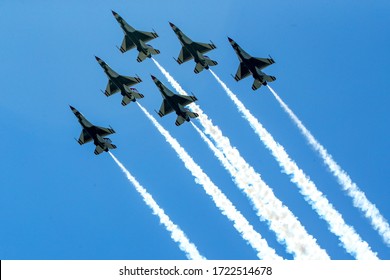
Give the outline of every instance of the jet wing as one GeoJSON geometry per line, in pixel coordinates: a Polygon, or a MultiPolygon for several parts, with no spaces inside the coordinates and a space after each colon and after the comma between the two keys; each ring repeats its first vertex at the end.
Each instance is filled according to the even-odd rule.
{"type": "Polygon", "coordinates": [[[136,84],[142,81],[141,80],[141,79],[136,77],[122,76],[118,76],[117,80],[122,84],[126,85],[127,86],[131,86],[136,84]]]}
{"type": "Polygon", "coordinates": [[[107,135],[115,133],[115,131],[111,128],[106,128],[97,126],[93,127],[95,128],[96,133],[103,137],[107,135]]]}
{"type": "Polygon", "coordinates": [[[109,79],[105,92],[103,93],[107,96],[110,96],[118,92],[119,90],[119,88],[110,80],[109,79]]]}
{"type": "Polygon", "coordinates": [[[81,146],[82,145],[89,142],[93,140],[91,136],[89,135],[85,129],[83,129],[79,138],[78,142],[81,146]]]}
{"type": "Polygon", "coordinates": [[[197,100],[198,99],[194,96],[178,95],[174,95],[173,97],[172,95],[172,100],[183,106],[185,106],[197,100]]]}
{"type": "Polygon", "coordinates": [[[131,39],[126,35],[125,35],[123,40],[122,43],[120,50],[123,53],[134,48],[135,46],[135,45],[131,39]]]}
{"type": "Polygon", "coordinates": [[[182,47],[181,51],[180,52],[179,56],[177,60],[178,63],[181,64],[192,59],[193,57],[191,53],[186,49],[188,48],[182,47]]]}
{"type": "Polygon", "coordinates": [[[238,81],[245,78],[251,74],[248,67],[243,63],[240,63],[238,69],[234,78],[237,82],[238,81]]]}
{"type": "Polygon", "coordinates": [[[253,63],[254,63],[256,67],[260,68],[260,70],[274,63],[273,59],[263,58],[253,58],[253,63]]]}
{"type": "Polygon", "coordinates": [[[167,101],[168,100],[164,99],[162,104],[158,113],[160,117],[164,116],[172,112],[173,112],[173,108],[171,106],[167,101]]]}
{"type": "Polygon", "coordinates": [[[203,54],[204,53],[216,48],[217,47],[213,44],[208,44],[204,43],[194,42],[193,44],[196,49],[201,53],[203,54]]]}
{"type": "Polygon", "coordinates": [[[135,35],[139,38],[138,39],[144,42],[147,42],[153,39],[158,37],[158,34],[154,32],[135,31],[135,33],[134,31],[135,35]]]}

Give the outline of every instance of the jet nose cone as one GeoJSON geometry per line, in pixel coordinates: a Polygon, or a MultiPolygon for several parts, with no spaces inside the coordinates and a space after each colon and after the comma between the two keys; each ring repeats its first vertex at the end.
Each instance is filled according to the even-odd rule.
{"type": "Polygon", "coordinates": [[[154,82],[155,80],[156,82],[156,77],[152,75],[151,76],[154,82]]]}
{"type": "Polygon", "coordinates": [[[170,25],[173,29],[175,26],[173,23],[169,22],[170,25]]]}
{"type": "Polygon", "coordinates": [[[230,43],[234,42],[229,36],[228,39],[230,43]]]}
{"type": "Polygon", "coordinates": [[[95,56],[95,58],[100,64],[101,60],[99,57],[95,56]]]}
{"type": "Polygon", "coordinates": [[[77,114],[78,112],[78,110],[73,107],[74,106],[69,105],[70,108],[74,114],[77,114]]]}
{"type": "Polygon", "coordinates": [[[116,12],[112,10],[112,13],[116,18],[118,15],[116,12]]]}

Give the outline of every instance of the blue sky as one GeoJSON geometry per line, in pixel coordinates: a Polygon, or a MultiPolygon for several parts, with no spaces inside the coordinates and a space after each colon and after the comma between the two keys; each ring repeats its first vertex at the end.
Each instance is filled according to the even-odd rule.
{"type": "Polygon", "coordinates": [[[21,1],[1,0],[0,5],[0,55],[2,84],[0,108],[3,142],[0,179],[0,259],[186,259],[184,255],[107,153],[94,156],[92,144],[80,146],[72,139],[79,137],[81,127],[67,105],[74,106],[96,125],[113,127],[117,132],[109,138],[119,147],[114,153],[197,247],[207,259],[256,259],[256,255],[214,205],[160,134],[134,103],[124,107],[120,105],[120,94],[108,98],[99,91],[107,86],[107,78],[93,56],[98,55],[120,74],[132,76],[138,74],[144,81],[135,87],[146,96],[140,101],[179,142],[277,252],[285,258],[292,258],[264,223],[259,221],[247,199],[238,189],[205,144],[188,123],[176,128],[174,114],[160,119],[152,110],[159,109],[162,99],[150,76],[154,75],[172,89],[151,60],[136,63],[136,50],[122,54],[114,47],[121,44],[124,35],[110,10],[114,10],[136,29],[147,31],[154,29],[160,36],[149,43],[162,52],[156,58],[187,91],[195,94],[201,107],[268,184],[333,259],[351,259],[324,223],[305,201],[243,118],[210,73],[204,71],[197,75],[193,73],[194,63],[177,64],[172,58],[178,56],[181,45],[167,22],[172,22],[195,41],[206,42],[212,40],[218,48],[207,55],[220,64],[212,68],[316,184],[345,219],[382,259],[390,259],[390,251],[334,179],[265,86],[255,92],[251,91],[252,77],[237,83],[230,75],[236,72],[239,62],[227,39],[231,37],[253,56],[264,57],[272,55],[276,63],[266,69],[266,73],[278,77],[271,85],[378,208],[386,218],[390,219],[390,194],[388,186],[389,132],[390,43],[390,4],[386,1],[340,1],[333,3],[326,1],[223,1],[195,1],[183,4],[183,1],[149,1],[147,5],[134,1],[21,1]]]}

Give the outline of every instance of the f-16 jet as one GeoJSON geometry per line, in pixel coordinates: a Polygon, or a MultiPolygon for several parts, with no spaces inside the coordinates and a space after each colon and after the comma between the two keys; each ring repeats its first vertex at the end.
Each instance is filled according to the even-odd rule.
{"type": "Polygon", "coordinates": [[[108,97],[120,91],[123,98],[121,104],[124,106],[128,104],[132,101],[135,102],[136,100],[144,97],[144,95],[140,93],[134,88],[129,87],[142,81],[139,77],[132,77],[124,76],[120,75],[110,68],[103,60],[96,56],[94,56],[106,74],[109,80],[106,89],[103,93],[108,97]]]}
{"type": "Polygon", "coordinates": [[[175,121],[176,126],[182,125],[185,121],[189,122],[190,118],[194,118],[198,117],[198,114],[190,111],[190,110],[184,107],[185,106],[197,100],[196,96],[188,96],[175,94],[162,84],[157,78],[152,75],[152,78],[156,85],[159,89],[161,93],[163,98],[163,102],[158,113],[159,116],[162,117],[174,111],[176,112],[177,116],[176,123],[175,121]]]}
{"type": "Polygon", "coordinates": [[[78,140],[75,140],[81,145],[93,141],[96,147],[94,152],[96,156],[104,151],[108,152],[110,148],[111,149],[116,149],[116,147],[109,138],[104,138],[104,136],[115,133],[115,131],[111,128],[105,128],[97,126],[92,125],[78,110],[71,106],[70,105],[71,110],[76,116],[83,129],[80,136],[78,140]]]}
{"type": "Polygon", "coordinates": [[[158,37],[158,34],[155,32],[148,32],[140,31],[135,29],[131,26],[119,15],[116,12],[112,11],[114,16],[120,25],[125,35],[121,47],[118,49],[123,53],[136,47],[139,52],[137,59],[138,63],[144,61],[147,57],[151,58],[152,54],[155,55],[159,54],[161,52],[159,50],[155,49],[150,45],[145,43],[158,37]]]}
{"type": "Polygon", "coordinates": [[[211,42],[211,44],[204,43],[194,42],[189,38],[177,27],[173,23],[169,22],[170,25],[180,41],[182,48],[180,52],[179,57],[175,60],[180,64],[188,61],[194,59],[196,66],[194,70],[196,74],[200,72],[204,69],[209,69],[209,66],[214,66],[218,64],[217,62],[204,55],[203,54],[217,47],[211,42]]]}
{"type": "Polygon", "coordinates": [[[235,41],[228,37],[229,41],[236,53],[240,61],[240,64],[236,74],[234,77],[235,80],[238,81],[245,78],[251,74],[255,80],[252,86],[252,90],[256,90],[263,85],[267,85],[267,82],[271,82],[277,79],[273,76],[270,76],[261,71],[261,70],[276,62],[271,58],[256,58],[251,56],[242,49],[235,41]]]}

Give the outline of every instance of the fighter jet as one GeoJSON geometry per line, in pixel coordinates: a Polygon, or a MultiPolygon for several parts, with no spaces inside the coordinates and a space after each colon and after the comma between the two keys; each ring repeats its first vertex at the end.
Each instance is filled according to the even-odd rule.
{"type": "Polygon", "coordinates": [[[251,56],[242,49],[235,41],[228,37],[230,43],[237,54],[240,61],[240,64],[236,74],[234,77],[235,80],[238,81],[245,78],[251,74],[255,80],[252,86],[252,90],[256,90],[263,85],[267,85],[267,82],[271,82],[277,79],[273,76],[270,76],[261,71],[262,69],[276,62],[271,58],[256,58],[251,56]]]}
{"type": "Polygon", "coordinates": [[[194,42],[183,33],[180,29],[176,27],[173,23],[169,22],[170,25],[180,41],[182,48],[180,52],[179,57],[175,60],[180,64],[190,60],[193,58],[196,63],[196,66],[194,70],[196,74],[202,71],[204,68],[209,69],[209,66],[214,66],[218,64],[217,62],[212,60],[208,57],[203,54],[217,47],[211,42],[211,44],[202,43],[194,42]]]}
{"type": "Polygon", "coordinates": [[[163,98],[163,102],[160,108],[159,112],[156,111],[160,117],[162,117],[174,111],[175,111],[178,116],[175,123],[177,127],[185,122],[184,121],[190,122],[190,118],[194,118],[198,117],[198,114],[190,111],[183,106],[185,106],[197,100],[196,96],[188,96],[175,94],[162,84],[157,78],[152,75],[152,78],[156,85],[159,89],[161,93],[163,98]]]}
{"type": "Polygon", "coordinates": [[[96,156],[104,151],[108,152],[110,148],[111,149],[116,149],[117,147],[113,144],[109,138],[104,138],[104,136],[115,133],[115,131],[111,128],[105,128],[97,126],[92,125],[78,110],[71,106],[69,106],[78,119],[79,122],[83,128],[80,136],[78,140],[75,140],[81,145],[87,143],[93,140],[96,147],[94,152],[96,156]]]}
{"type": "Polygon", "coordinates": [[[96,59],[106,74],[109,80],[106,89],[103,93],[108,97],[120,91],[123,97],[121,104],[124,106],[128,104],[132,101],[135,102],[136,100],[144,97],[144,95],[140,93],[134,88],[129,87],[142,81],[139,77],[132,77],[124,76],[120,75],[113,70],[102,60],[99,57],[95,56],[96,59]]]}
{"type": "Polygon", "coordinates": [[[120,25],[125,35],[121,47],[117,48],[123,53],[127,51],[136,47],[139,52],[137,59],[138,63],[144,61],[146,57],[151,58],[152,54],[156,55],[160,53],[160,51],[145,43],[158,37],[158,34],[155,32],[149,32],[139,31],[130,26],[123,18],[116,13],[117,12],[112,11],[114,16],[120,25]]]}

